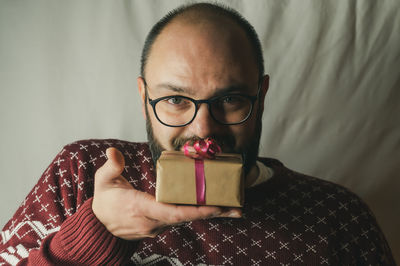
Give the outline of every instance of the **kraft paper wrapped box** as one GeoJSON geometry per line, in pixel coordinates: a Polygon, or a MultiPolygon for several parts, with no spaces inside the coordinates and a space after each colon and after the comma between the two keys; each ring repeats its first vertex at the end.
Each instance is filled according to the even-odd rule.
{"type": "Polygon", "coordinates": [[[185,156],[183,152],[175,151],[163,151],[157,163],[157,171],[156,200],[159,202],[181,204],[226,206],[235,207],[242,207],[244,200],[244,186],[242,160],[241,156],[237,154],[219,154],[213,159],[205,159],[200,162],[192,158],[185,156]],[[205,182],[204,186],[200,187],[198,182],[199,174],[199,166],[195,163],[200,163],[202,177],[205,182]],[[199,193],[202,193],[204,202],[199,201],[199,193]],[[203,193],[202,188],[206,190],[203,193]]]}

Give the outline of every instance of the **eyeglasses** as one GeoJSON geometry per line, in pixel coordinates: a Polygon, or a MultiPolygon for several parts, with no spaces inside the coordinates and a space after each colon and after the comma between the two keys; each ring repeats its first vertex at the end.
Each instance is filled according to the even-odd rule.
{"type": "Polygon", "coordinates": [[[146,96],[153,109],[155,115],[159,122],[166,126],[173,127],[182,127],[191,123],[195,119],[201,103],[205,103],[208,105],[208,109],[212,118],[217,122],[224,125],[235,125],[243,123],[251,116],[255,101],[259,98],[260,85],[256,96],[252,96],[244,94],[229,94],[221,96],[213,97],[209,99],[197,100],[185,96],[177,95],[167,96],[159,98],[153,100],[147,97],[147,85],[145,82],[146,88],[146,96]]]}

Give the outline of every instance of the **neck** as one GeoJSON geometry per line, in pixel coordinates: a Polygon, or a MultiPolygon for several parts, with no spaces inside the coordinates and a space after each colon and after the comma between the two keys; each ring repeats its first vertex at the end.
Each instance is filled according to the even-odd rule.
{"type": "Polygon", "coordinates": [[[255,163],[252,167],[247,175],[246,174],[245,181],[245,186],[246,188],[249,187],[255,183],[259,175],[259,169],[257,165],[257,163],[255,163]]]}

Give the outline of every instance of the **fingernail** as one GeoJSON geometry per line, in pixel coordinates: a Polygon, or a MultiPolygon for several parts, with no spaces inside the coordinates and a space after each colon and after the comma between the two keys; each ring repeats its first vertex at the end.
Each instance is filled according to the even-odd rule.
{"type": "Polygon", "coordinates": [[[228,215],[229,217],[234,218],[241,218],[241,214],[237,212],[233,211],[231,211],[228,215]]]}
{"type": "Polygon", "coordinates": [[[231,211],[221,214],[221,217],[238,218],[241,218],[241,214],[238,212],[234,210],[231,210],[231,211]]]}

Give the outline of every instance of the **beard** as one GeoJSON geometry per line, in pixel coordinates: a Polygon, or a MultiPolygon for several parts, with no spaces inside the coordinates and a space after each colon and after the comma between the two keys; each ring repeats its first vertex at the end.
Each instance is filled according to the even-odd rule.
{"type": "MultiPolygon", "coordinates": [[[[247,175],[255,164],[258,156],[259,148],[259,144],[261,133],[262,125],[261,121],[262,117],[262,113],[260,112],[258,107],[256,118],[256,125],[254,134],[247,139],[251,140],[243,147],[235,148],[236,140],[234,136],[230,134],[220,135],[212,135],[207,137],[214,139],[218,144],[221,148],[222,152],[228,153],[232,153],[241,154],[243,159],[243,164],[245,176],[247,175]]],[[[154,135],[151,122],[149,118],[148,110],[146,105],[145,111],[146,113],[146,128],[149,146],[154,164],[156,166],[158,160],[161,155],[161,152],[165,150],[158,141],[154,135]]],[[[183,145],[188,141],[192,142],[203,139],[197,136],[195,136],[181,138],[179,137],[172,139],[172,145],[175,151],[180,151],[183,145]]]]}

